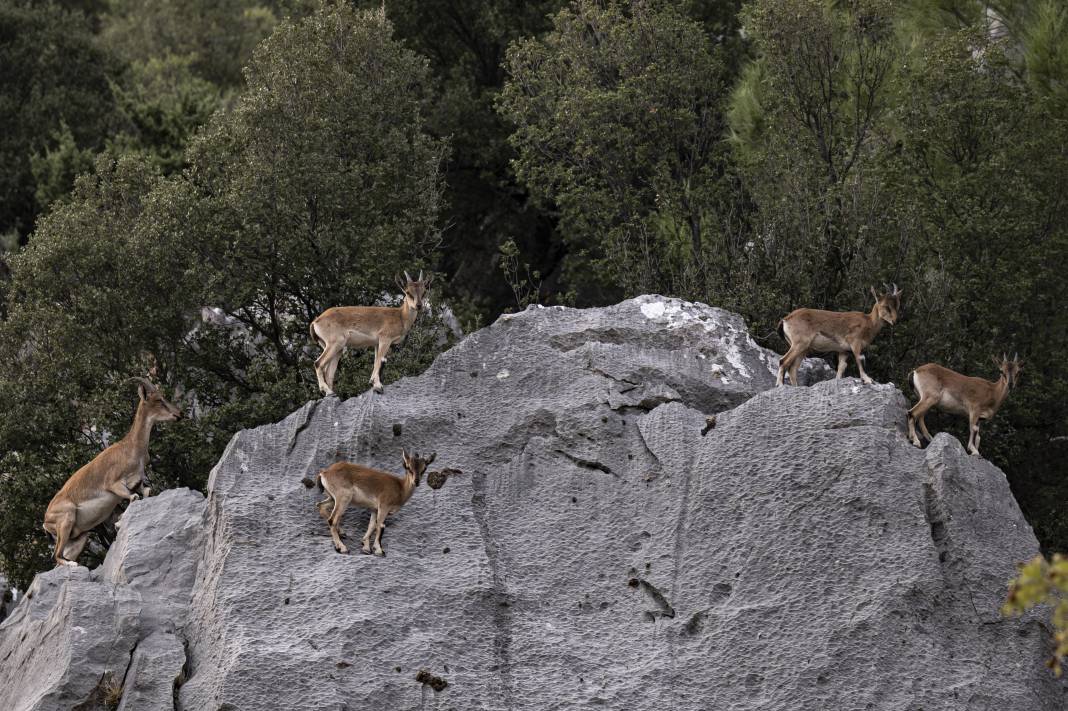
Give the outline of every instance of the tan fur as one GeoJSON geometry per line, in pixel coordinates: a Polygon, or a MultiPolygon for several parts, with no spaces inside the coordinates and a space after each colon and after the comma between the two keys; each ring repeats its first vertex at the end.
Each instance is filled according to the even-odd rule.
{"type": "Polygon", "coordinates": [[[989,381],[982,378],[966,376],[934,363],[929,363],[915,369],[909,377],[920,399],[908,414],[909,437],[915,446],[922,446],[916,431],[916,421],[927,441],[932,439],[925,423],[925,415],[932,407],[946,412],[967,416],[969,423],[969,435],[967,447],[970,454],[979,455],[979,421],[992,418],[1002,405],[1010,389],[1014,386],[1022,365],[1017,356],[1011,361],[1004,354],[1001,360],[994,359],[1002,374],[997,381],[989,381]]]}
{"type": "Polygon", "coordinates": [[[841,378],[847,366],[847,354],[852,353],[862,380],[870,385],[873,381],[864,370],[862,353],[880,332],[884,324],[895,324],[898,317],[902,292],[895,286],[881,296],[871,289],[875,302],[871,312],[836,312],[805,308],[795,310],[781,320],[780,327],[784,337],[791,347],[781,360],[777,376],[777,385],[783,385],[785,375],[788,371],[791,384],[798,385],[798,367],[809,352],[834,352],[838,354],[838,364],[836,378],[841,378]]]}
{"type": "Polygon", "coordinates": [[[319,388],[324,395],[334,395],[333,384],[339,359],[347,348],[375,347],[376,351],[374,364],[369,382],[378,393],[383,389],[380,377],[380,368],[390,347],[404,339],[414,323],[419,311],[424,305],[425,296],[433,277],[423,280],[421,271],[418,279],[412,280],[405,271],[406,284],[397,279],[405,297],[399,307],[349,306],[328,308],[310,324],[310,333],[324,350],[314,364],[319,388]]]}
{"type": "MultiPolygon", "coordinates": [[[[363,553],[371,553],[372,539],[375,555],[385,556],[381,543],[382,529],[387,516],[401,507],[409,500],[427,467],[436,458],[434,453],[425,458],[414,453],[410,455],[402,450],[402,459],[406,474],[402,479],[388,473],[357,464],[342,462],[335,463],[318,474],[315,482],[328,494],[328,498],[317,504],[319,514],[328,522],[335,549],[340,553],[347,553],[348,549],[341,540],[340,521],[348,505],[352,503],[371,510],[368,528],[362,540],[363,553]]],[[[306,480],[306,485],[313,485],[306,480]]]]}
{"type": "Polygon", "coordinates": [[[154,423],[170,421],[181,417],[181,411],[165,399],[158,389],[144,379],[139,387],[140,400],[130,431],[121,440],[110,446],[73,474],[51,501],[45,513],[43,527],[53,538],[55,543],[54,559],[57,565],[75,565],[92,529],[107,520],[122,500],[133,501],[150,493],[145,472],[150,434],[154,423]]]}

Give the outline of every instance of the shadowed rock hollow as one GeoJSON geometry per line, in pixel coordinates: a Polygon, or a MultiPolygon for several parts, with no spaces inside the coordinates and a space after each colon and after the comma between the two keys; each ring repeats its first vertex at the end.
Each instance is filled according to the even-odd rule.
{"type": "MultiPolygon", "coordinates": [[[[1049,635],[1037,619],[1003,620],[997,612],[1015,564],[1038,549],[1000,471],[942,434],[923,452],[904,439],[905,399],[894,386],[865,386],[852,379],[773,389],[777,355],[755,346],[738,316],[706,306],[647,296],[602,309],[532,309],[497,321],[444,354],[422,375],[346,401],[314,400],[280,423],[238,433],[211,475],[207,501],[192,492],[169,492],[132,505],[122,519],[121,536],[101,570],[63,569],[43,574],[0,630],[0,709],[60,709],[90,696],[106,672],[125,682],[126,708],[235,709],[775,709],[1062,709],[1065,689],[1044,670],[1049,635]],[[435,466],[462,469],[437,492],[422,486],[386,526],[386,558],[336,554],[302,479],[341,457],[399,472],[401,446],[438,454],[435,466]],[[717,414],[715,429],[699,434],[710,414],[717,414]],[[41,675],[47,659],[59,672],[41,675]]],[[[351,507],[343,526],[356,550],[368,513],[351,507]]],[[[826,366],[808,363],[808,380],[826,377],[826,366]]]]}

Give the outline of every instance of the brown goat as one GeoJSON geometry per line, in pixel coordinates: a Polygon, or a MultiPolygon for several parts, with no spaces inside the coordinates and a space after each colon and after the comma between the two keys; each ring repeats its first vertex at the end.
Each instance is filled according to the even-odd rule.
{"type": "Polygon", "coordinates": [[[423,474],[436,455],[432,452],[426,459],[415,453],[409,454],[402,449],[402,459],[405,471],[404,478],[357,464],[338,462],[319,472],[314,480],[308,479],[302,480],[306,487],[317,486],[329,496],[317,504],[319,514],[328,522],[335,549],[340,553],[347,553],[348,549],[341,540],[340,521],[350,501],[372,511],[366,533],[362,540],[363,553],[371,553],[372,538],[375,555],[385,556],[381,543],[382,529],[387,516],[401,507],[407,502],[420,482],[423,474]]]}
{"type": "Polygon", "coordinates": [[[909,437],[915,446],[922,446],[916,431],[917,420],[924,437],[930,442],[932,438],[925,424],[925,415],[933,407],[943,411],[966,416],[969,422],[969,434],[967,449],[971,455],[979,455],[979,421],[992,418],[1002,405],[1010,389],[1014,387],[1022,366],[1017,353],[1011,362],[1004,353],[1001,359],[992,358],[1002,373],[997,381],[989,381],[982,378],[966,376],[932,362],[919,367],[910,373],[910,380],[919,397],[919,401],[908,413],[909,437]]]}
{"type": "Polygon", "coordinates": [[[51,501],[45,513],[43,527],[55,541],[54,559],[57,565],[65,564],[74,566],[87,541],[91,530],[108,519],[122,500],[133,502],[139,498],[138,489],[147,497],[150,492],[145,472],[150,435],[154,423],[171,421],[181,418],[181,411],[165,399],[157,387],[145,378],[138,378],[139,402],[130,431],[120,440],[108,447],[72,475],[51,501]]]}
{"type": "Polygon", "coordinates": [[[370,382],[376,392],[381,392],[383,388],[380,378],[380,368],[390,347],[403,340],[413,325],[419,312],[425,305],[426,294],[432,281],[432,274],[424,280],[421,272],[415,281],[405,272],[406,283],[397,278],[397,284],[403,291],[403,303],[398,307],[356,306],[334,307],[326,310],[310,324],[310,336],[324,348],[314,365],[319,388],[327,396],[334,394],[333,384],[338,362],[347,348],[375,347],[376,351],[370,382]]]}
{"type": "Polygon", "coordinates": [[[790,382],[794,385],[799,385],[797,375],[800,364],[809,352],[836,352],[838,356],[837,378],[841,378],[847,366],[847,354],[852,353],[862,380],[867,384],[874,382],[863,369],[863,352],[879,333],[884,324],[896,324],[900,307],[902,291],[895,286],[880,296],[871,288],[875,303],[870,313],[856,312],[835,312],[805,308],[795,310],[780,321],[779,330],[791,346],[781,360],[777,376],[777,385],[783,385],[785,374],[789,371],[790,382]]]}

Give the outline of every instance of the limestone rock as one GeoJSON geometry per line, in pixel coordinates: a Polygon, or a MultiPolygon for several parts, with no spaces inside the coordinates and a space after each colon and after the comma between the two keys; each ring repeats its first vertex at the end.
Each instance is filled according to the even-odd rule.
{"type": "Polygon", "coordinates": [[[130,504],[118,523],[119,534],[99,570],[64,566],[38,575],[10,616],[0,626],[0,709],[7,711],[61,711],[104,708],[107,695],[123,690],[123,709],[171,709],[175,679],[185,661],[181,641],[173,633],[184,624],[203,536],[204,496],[187,489],[176,489],[130,504]],[[166,698],[163,706],[137,700],[166,698]],[[124,700],[132,688],[134,701],[124,700]]]}
{"type": "MultiPolygon", "coordinates": [[[[1065,687],[1043,668],[1050,637],[1040,618],[1002,619],[997,612],[1014,565],[1037,552],[1037,542],[1012,497],[1003,473],[944,434],[923,451],[905,440],[905,399],[895,387],[845,380],[774,389],[777,356],[755,345],[739,317],[710,307],[647,295],[604,309],[534,308],[499,320],[440,356],[424,374],[348,400],[314,400],[281,422],[236,434],[210,477],[207,505],[189,494],[164,494],[131,506],[100,574],[63,570],[39,575],[35,599],[22,602],[0,631],[0,708],[33,709],[43,693],[77,696],[109,665],[130,665],[124,708],[168,706],[167,689],[183,710],[307,709],[569,710],[579,708],[749,711],[851,709],[1056,711],[1065,708],[1065,687]],[[386,524],[386,558],[336,554],[314,504],[323,496],[300,482],[341,457],[400,473],[400,448],[438,452],[434,467],[459,469],[438,491],[423,486],[386,524]],[[64,658],[60,646],[90,611],[109,623],[90,628],[115,649],[109,656],[80,647],[64,658]],[[30,677],[39,643],[77,683],[30,677]],[[107,637],[115,619],[129,632],[107,637]]],[[[367,525],[368,513],[352,506],[342,523],[354,551],[367,525]]],[[[808,383],[834,374],[823,363],[806,363],[808,383]]]]}
{"type": "Polygon", "coordinates": [[[20,603],[0,627],[0,708],[12,711],[68,711],[93,696],[98,687],[112,679],[120,683],[129,661],[129,655],[140,634],[140,596],[134,591],[120,587],[104,586],[93,580],[88,568],[64,566],[37,576],[20,603]]]}
{"type": "MultiPolygon", "coordinates": [[[[1043,668],[1048,633],[1034,620],[1001,620],[996,609],[1015,564],[1038,548],[1000,472],[944,437],[924,453],[904,440],[905,400],[893,386],[866,386],[854,379],[771,390],[776,359],[753,345],[737,317],[705,307],[645,296],[604,310],[534,309],[500,320],[441,356],[425,374],[344,402],[333,398],[312,402],[279,424],[240,433],[212,473],[207,544],[189,626],[190,677],[179,692],[183,708],[311,708],[570,709],[586,707],[708,709],[1061,709],[1065,691],[1043,668]],[[339,456],[400,472],[400,447],[437,452],[437,464],[463,470],[436,493],[422,489],[389,521],[385,559],[335,553],[313,506],[320,496],[299,484],[339,456]],[[413,678],[422,671],[449,680],[439,693],[413,678]],[[701,437],[707,414],[717,414],[717,427],[701,437]]],[[[350,542],[362,535],[368,513],[356,510],[345,517],[350,542]]]]}
{"type": "Polygon", "coordinates": [[[100,577],[106,583],[128,586],[141,594],[144,609],[141,615],[154,617],[147,628],[171,631],[182,626],[195,579],[199,554],[198,546],[203,537],[205,500],[201,493],[184,488],[162,491],[157,495],[132,503],[117,524],[118,533],[99,571],[100,577]]]}
{"type": "Polygon", "coordinates": [[[134,711],[160,709],[172,709],[176,685],[180,679],[185,661],[184,647],[181,641],[172,633],[156,631],[140,642],[134,651],[124,681],[122,698],[117,711],[134,711]]]}

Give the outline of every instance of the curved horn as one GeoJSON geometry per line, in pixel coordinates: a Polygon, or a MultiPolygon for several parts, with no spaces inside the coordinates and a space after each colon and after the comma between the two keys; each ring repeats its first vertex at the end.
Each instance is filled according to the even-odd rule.
{"type": "Polygon", "coordinates": [[[142,376],[135,376],[133,377],[127,378],[127,382],[135,381],[140,383],[144,385],[148,391],[154,391],[158,389],[156,385],[147,378],[142,376]]]}
{"type": "Polygon", "coordinates": [[[895,295],[901,292],[896,284],[897,283],[892,283],[893,293],[895,295]]]}

